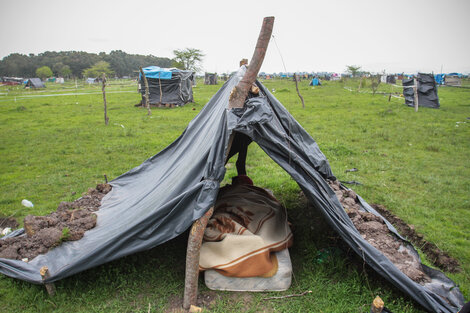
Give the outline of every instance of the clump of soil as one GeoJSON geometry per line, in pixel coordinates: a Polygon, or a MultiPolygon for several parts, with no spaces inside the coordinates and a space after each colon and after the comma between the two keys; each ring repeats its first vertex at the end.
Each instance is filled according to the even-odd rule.
{"type": "Polygon", "coordinates": [[[430,277],[424,273],[420,262],[416,255],[408,251],[407,247],[407,243],[402,240],[389,231],[383,219],[371,213],[360,210],[356,193],[352,190],[346,189],[341,189],[339,181],[329,181],[329,184],[337,196],[340,202],[356,228],[365,240],[381,252],[402,272],[415,282],[423,284],[431,281],[430,277]]]}
{"type": "Polygon", "coordinates": [[[417,233],[415,230],[413,225],[409,225],[387,210],[385,206],[378,204],[372,204],[370,205],[398,229],[401,235],[405,237],[415,245],[419,247],[421,251],[423,251],[431,262],[436,266],[442,269],[442,270],[455,273],[461,271],[460,265],[458,261],[450,256],[445,252],[440,250],[436,245],[424,239],[423,235],[417,233]]]}
{"type": "Polygon", "coordinates": [[[99,209],[102,198],[112,189],[111,185],[107,184],[98,184],[96,189],[90,188],[86,195],[72,202],[61,202],[56,211],[44,216],[37,216],[29,215],[25,217],[24,222],[25,236],[16,237],[0,240],[0,258],[4,258],[20,260],[26,259],[30,261],[38,255],[43,254],[65,241],[72,241],[81,239],[86,231],[95,227],[97,216],[93,213],[99,209]]]}

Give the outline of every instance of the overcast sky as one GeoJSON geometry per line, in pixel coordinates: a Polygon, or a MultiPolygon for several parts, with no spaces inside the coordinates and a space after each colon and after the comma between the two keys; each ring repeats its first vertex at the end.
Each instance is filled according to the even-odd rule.
{"type": "Polygon", "coordinates": [[[0,58],[16,52],[23,54],[74,50],[98,53],[102,51],[122,50],[128,53],[145,54],[173,58],[173,49],[194,48],[202,50],[205,55],[203,63],[204,70],[214,72],[231,72],[237,68],[240,58],[251,58],[264,16],[275,16],[273,35],[261,72],[284,72],[283,58],[287,71],[327,71],[344,72],[347,65],[357,65],[368,71],[377,72],[385,70],[390,73],[401,72],[441,72],[441,65],[444,72],[470,72],[470,0],[388,1],[373,0],[355,1],[310,0],[304,1],[283,0],[259,1],[252,0],[222,1],[200,1],[172,0],[162,1],[82,0],[78,1],[52,0],[31,1],[19,0],[0,0],[0,58]]]}

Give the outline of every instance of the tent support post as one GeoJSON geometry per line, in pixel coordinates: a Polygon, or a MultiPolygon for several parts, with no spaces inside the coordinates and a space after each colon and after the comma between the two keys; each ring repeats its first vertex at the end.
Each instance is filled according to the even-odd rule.
{"type": "Polygon", "coordinates": [[[183,306],[184,309],[189,309],[191,305],[195,305],[197,300],[199,269],[199,264],[200,250],[205,229],[209,219],[213,213],[214,209],[212,206],[202,217],[194,222],[190,232],[188,240],[186,260],[185,283],[183,306]]]}
{"type": "Polygon", "coordinates": [[[265,17],[262,26],[254,52],[251,60],[242,80],[232,89],[229,101],[229,109],[234,108],[242,108],[243,106],[249,91],[252,85],[255,81],[264,59],[272,32],[274,21],[274,17],[265,17]]]}

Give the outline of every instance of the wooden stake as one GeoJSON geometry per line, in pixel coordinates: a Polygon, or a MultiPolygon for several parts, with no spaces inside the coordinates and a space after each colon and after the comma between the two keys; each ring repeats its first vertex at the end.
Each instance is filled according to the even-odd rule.
{"type": "Polygon", "coordinates": [[[102,89],[104,105],[104,115],[105,125],[108,125],[109,119],[107,115],[107,104],[105,91],[106,83],[106,76],[104,72],[102,75],[102,89]]]}
{"type": "Polygon", "coordinates": [[[185,276],[185,284],[183,304],[184,309],[188,310],[191,305],[196,305],[198,285],[199,267],[200,250],[205,229],[209,220],[213,213],[214,209],[212,206],[202,217],[194,222],[189,235],[187,249],[185,276]]]}
{"type": "MultiPolygon", "coordinates": [[[[46,283],[44,284],[45,286],[47,291],[50,296],[54,296],[56,291],[54,283],[46,283]]],[[[40,270],[40,274],[42,278],[43,281],[50,277],[50,274],[47,266],[43,266],[40,270]]]]}
{"type": "Polygon", "coordinates": [[[258,73],[263,62],[272,32],[274,20],[274,17],[265,17],[263,21],[262,27],[258,39],[257,44],[252,57],[251,61],[245,74],[241,81],[237,84],[231,92],[229,103],[229,108],[242,108],[249,91],[252,85],[255,81],[258,73]]]}
{"type": "Polygon", "coordinates": [[[304,100],[302,96],[299,91],[298,86],[298,77],[296,73],[294,73],[294,78],[296,86],[297,93],[299,97],[300,98],[302,103],[302,107],[305,108],[304,100]]]}
{"type": "Polygon", "coordinates": [[[371,310],[369,310],[373,313],[380,313],[383,311],[384,307],[384,303],[382,299],[378,296],[373,300],[373,302],[371,306],[371,310]]]}
{"type": "Polygon", "coordinates": [[[413,88],[414,92],[414,106],[415,112],[418,112],[418,81],[415,77],[414,80],[414,84],[413,88]]]}
{"type": "Polygon", "coordinates": [[[143,82],[144,80],[145,92],[144,96],[145,102],[144,104],[148,111],[148,115],[151,115],[151,111],[149,101],[149,88],[147,79],[142,68],[143,67],[139,67],[142,78],[143,82]]]}

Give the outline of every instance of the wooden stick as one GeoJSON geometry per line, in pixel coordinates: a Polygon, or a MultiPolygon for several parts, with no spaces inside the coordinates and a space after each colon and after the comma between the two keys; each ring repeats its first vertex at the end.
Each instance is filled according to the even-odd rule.
{"type": "Polygon", "coordinates": [[[229,101],[229,108],[242,108],[249,91],[252,85],[255,81],[264,59],[269,42],[272,32],[274,21],[274,17],[265,17],[263,21],[262,27],[258,39],[257,44],[252,57],[251,61],[245,74],[241,81],[234,88],[231,93],[229,101]]]}
{"type": "Polygon", "coordinates": [[[190,306],[196,304],[197,298],[199,267],[200,250],[205,229],[209,220],[213,213],[214,209],[212,206],[202,217],[194,222],[189,235],[187,249],[185,276],[185,285],[183,303],[183,309],[188,310],[190,306]]]}
{"type": "Polygon", "coordinates": [[[294,294],[283,296],[273,297],[263,298],[263,300],[266,300],[281,299],[295,297],[303,296],[307,294],[312,293],[312,291],[310,290],[306,291],[305,291],[299,294],[294,294]]]}
{"type": "Polygon", "coordinates": [[[105,125],[108,125],[109,119],[107,115],[107,104],[105,91],[106,83],[106,76],[104,72],[102,75],[102,89],[104,105],[104,115],[105,125]]]}
{"type": "Polygon", "coordinates": [[[151,115],[151,111],[149,101],[149,88],[147,79],[143,70],[141,66],[139,69],[142,76],[142,80],[144,81],[145,90],[145,94],[144,96],[145,102],[144,104],[148,111],[148,115],[151,115]]]}
{"type": "Polygon", "coordinates": [[[414,94],[414,104],[415,112],[418,112],[418,81],[415,77],[414,80],[414,88],[413,86],[414,94]]]}
{"type": "Polygon", "coordinates": [[[298,86],[298,77],[296,73],[294,73],[294,78],[296,86],[297,93],[299,97],[300,98],[302,103],[302,107],[305,108],[304,100],[302,96],[299,91],[298,86]]]}
{"type": "MultiPolygon", "coordinates": [[[[55,286],[53,283],[47,283],[43,284],[45,285],[47,291],[50,296],[54,296],[56,291],[55,286]]],[[[40,270],[40,274],[41,276],[43,281],[51,276],[50,275],[50,274],[47,266],[43,266],[40,270]]]]}

